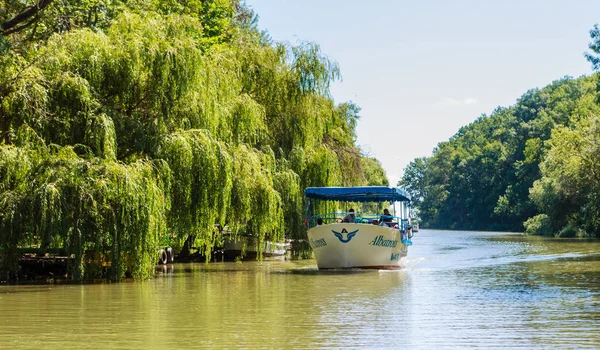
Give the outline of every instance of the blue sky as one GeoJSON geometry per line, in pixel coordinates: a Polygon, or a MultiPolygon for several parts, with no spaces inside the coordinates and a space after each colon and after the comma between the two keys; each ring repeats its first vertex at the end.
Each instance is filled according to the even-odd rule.
{"type": "Polygon", "coordinates": [[[489,115],[497,106],[510,106],[529,89],[542,86],[567,75],[575,77],[592,74],[591,65],[582,57],[590,40],[589,31],[600,19],[600,1],[574,0],[521,0],[488,1],[462,0],[451,1],[315,0],[246,0],[259,16],[259,27],[268,31],[274,40],[294,43],[309,41],[318,43],[325,54],[340,64],[343,80],[333,85],[331,91],[336,103],[350,100],[362,107],[357,132],[360,147],[381,161],[392,184],[396,183],[406,165],[416,157],[430,156],[437,143],[448,139],[462,126],[471,122],[484,113],[489,115]]]}

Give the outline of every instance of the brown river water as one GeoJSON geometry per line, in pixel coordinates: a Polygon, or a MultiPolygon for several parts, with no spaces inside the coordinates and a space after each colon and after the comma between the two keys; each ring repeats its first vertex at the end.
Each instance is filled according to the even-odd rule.
{"type": "Polygon", "coordinates": [[[387,348],[422,349],[466,348],[547,349],[600,348],[600,241],[530,237],[512,234],[420,230],[413,239],[404,269],[397,271],[318,271],[314,260],[195,264],[175,264],[158,270],[157,277],[149,281],[79,285],[0,286],[0,349],[161,349],[228,348],[387,348]]]}

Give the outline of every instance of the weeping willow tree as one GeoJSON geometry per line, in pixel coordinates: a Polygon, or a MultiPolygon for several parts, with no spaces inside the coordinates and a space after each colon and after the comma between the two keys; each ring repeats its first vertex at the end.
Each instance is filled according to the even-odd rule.
{"type": "Polygon", "coordinates": [[[170,194],[172,205],[169,214],[169,223],[178,235],[179,240],[191,237],[190,244],[198,243],[208,256],[215,243],[215,224],[225,225],[225,219],[230,203],[230,197],[232,186],[232,175],[233,161],[226,149],[226,145],[212,138],[207,131],[193,129],[168,135],[165,139],[160,154],[169,166],[171,173],[170,179],[171,189],[170,194]]]}
{"type": "MultiPolygon", "coordinates": [[[[233,170],[234,182],[231,197],[232,210],[228,219],[234,230],[241,228],[248,233],[257,237],[257,247],[262,247],[265,239],[277,241],[283,239],[283,214],[281,194],[276,190],[274,182],[274,163],[273,154],[252,149],[245,145],[240,145],[232,148],[234,163],[233,170]]],[[[262,252],[259,250],[259,257],[262,252]]]]}
{"type": "Polygon", "coordinates": [[[278,167],[277,171],[274,175],[273,181],[275,190],[280,194],[281,198],[283,213],[283,220],[284,226],[283,230],[288,238],[295,239],[300,239],[304,237],[304,228],[302,216],[298,214],[303,212],[303,195],[300,183],[300,176],[292,170],[288,168],[286,162],[281,162],[278,167]]]}
{"type": "MultiPolygon", "coordinates": [[[[86,2],[52,2],[33,20],[44,29],[38,32],[29,27],[17,32],[3,32],[0,59],[0,272],[5,279],[18,277],[19,248],[32,245],[40,249],[61,248],[71,257],[70,278],[77,280],[101,277],[116,280],[129,276],[142,279],[150,276],[167,231],[174,247],[199,246],[207,258],[222,238],[216,228],[225,226],[256,236],[260,247],[265,240],[305,239],[303,189],[308,186],[367,185],[362,156],[355,144],[359,108],[350,102],[336,105],[329,94],[329,85],[340,76],[339,67],[313,44],[271,44],[249,19],[255,16],[243,3],[218,0],[185,3],[169,1],[150,1],[115,2],[96,9],[97,20],[84,19],[86,2]],[[58,28],[52,15],[71,11],[70,26],[58,28]]],[[[27,8],[16,6],[8,10],[15,16],[27,8]]],[[[0,21],[10,21],[10,15],[0,14],[0,21]]]]}
{"type": "Polygon", "coordinates": [[[138,278],[148,278],[157,260],[156,249],[159,237],[165,231],[165,217],[168,207],[164,184],[159,178],[164,177],[161,168],[148,161],[137,161],[130,164],[125,164],[96,157],[82,157],[77,154],[77,147],[52,145],[36,147],[30,143],[20,147],[12,145],[0,147],[0,167],[2,174],[2,185],[0,199],[0,239],[2,246],[0,265],[6,277],[16,273],[17,248],[36,242],[42,251],[51,247],[63,247],[67,255],[74,258],[70,268],[73,278],[77,280],[102,276],[117,280],[129,275],[138,278]]]}

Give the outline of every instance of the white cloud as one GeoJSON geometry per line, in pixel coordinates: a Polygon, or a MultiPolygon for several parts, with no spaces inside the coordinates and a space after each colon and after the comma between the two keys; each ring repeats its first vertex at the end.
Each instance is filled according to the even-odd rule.
{"type": "Polygon", "coordinates": [[[474,98],[465,98],[463,102],[464,102],[465,105],[477,104],[478,101],[474,98]]]}
{"type": "Polygon", "coordinates": [[[450,105],[457,105],[461,104],[461,102],[453,98],[451,98],[447,97],[443,99],[444,103],[450,105]]]}

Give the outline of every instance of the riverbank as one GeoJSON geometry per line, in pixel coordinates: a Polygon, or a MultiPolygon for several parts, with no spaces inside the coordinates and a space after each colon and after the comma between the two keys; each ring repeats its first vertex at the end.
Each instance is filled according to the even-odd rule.
{"type": "MultiPolygon", "coordinates": [[[[18,267],[18,274],[9,280],[0,280],[0,285],[40,284],[89,283],[108,282],[106,276],[109,271],[108,266],[97,265],[103,270],[96,274],[97,278],[75,282],[69,275],[70,266],[76,262],[74,258],[61,255],[26,253],[17,261],[18,267]]],[[[237,262],[249,262],[259,260],[258,252],[250,246],[233,246],[229,249],[219,248],[213,251],[208,263],[237,262]]],[[[206,257],[199,248],[193,248],[192,253],[184,256],[175,254],[173,260],[163,264],[159,262],[156,266],[156,271],[163,271],[164,266],[172,269],[174,265],[190,263],[206,263],[206,257]]],[[[281,244],[280,248],[263,251],[260,261],[282,261],[291,260],[292,256],[289,245],[281,244]]],[[[124,280],[133,278],[131,273],[126,273],[124,280]]],[[[268,242],[270,247],[272,243],[268,242]]]]}

